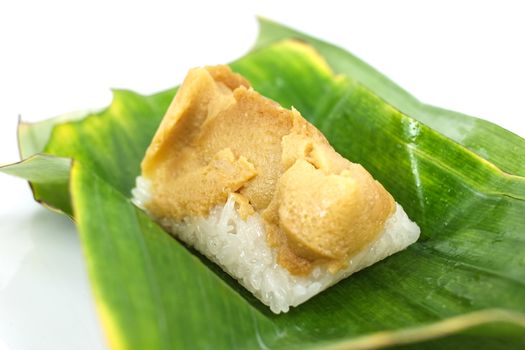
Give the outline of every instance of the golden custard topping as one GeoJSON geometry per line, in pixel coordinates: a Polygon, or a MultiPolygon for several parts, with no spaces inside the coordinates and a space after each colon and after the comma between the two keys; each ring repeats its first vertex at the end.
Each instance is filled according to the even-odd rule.
{"type": "Polygon", "coordinates": [[[151,182],[152,200],[145,206],[155,217],[166,217],[179,220],[189,216],[206,216],[214,206],[224,204],[230,194],[234,195],[239,214],[244,219],[257,211],[265,222],[268,244],[278,251],[278,263],[294,275],[307,275],[315,265],[324,265],[334,272],[346,266],[348,259],[376,239],[395,207],[393,198],[364,168],[345,159],[334,150],[320,131],[302,117],[298,111],[285,109],[253,90],[248,81],[225,65],[190,70],[158,129],[142,163],[142,175],[151,182]]]}

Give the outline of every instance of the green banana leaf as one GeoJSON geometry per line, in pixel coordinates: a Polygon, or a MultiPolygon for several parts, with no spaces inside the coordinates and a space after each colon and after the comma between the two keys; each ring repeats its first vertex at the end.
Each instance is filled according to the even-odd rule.
{"type": "Polygon", "coordinates": [[[36,199],[73,216],[77,224],[100,320],[112,349],[162,349],[185,348],[242,349],[263,348],[290,349],[299,348],[360,349],[392,346],[428,349],[457,348],[517,349],[525,347],[525,183],[522,164],[516,160],[525,159],[525,141],[509,132],[484,121],[423,105],[369,67],[342,50],[266,20],[261,20],[261,35],[253,51],[230,65],[249,79],[257,90],[287,107],[294,105],[303,115],[323,131],[337,151],[352,161],[362,163],[394,196],[421,228],[424,236],[413,246],[343,281],[286,314],[275,315],[209,261],[168,235],[130,202],[129,197],[144,153],[176,89],[146,97],[129,91],[115,90],[113,102],[107,109],[93,113],[72,115],[38,124],[22,124],[19,130],[21,154],[28,159],[0,170],[30,180],[36,199]],[[460,138],[456,129],[469,125],[460,138]]]}
{"type": "Polygon", "coordinates": [[[335,72],[347,75],[371,89],[377,95],[402,112],[422,122],[458,142],[492,162],[504,171],[518,175],[525,175],[525,140],[518,136],[490,122],[437,107],[424,104],[420,102],[389,79],[353,55],[340,48],[305,34],[266,19],[260,17],[259,21],[261,29],[255,48],[263,47],[273,42],[288,38],[296,38],[302,40],[311,45],[320,52],[335,72]],[[492,141],[498,139],[497,143],[492,141]]]}

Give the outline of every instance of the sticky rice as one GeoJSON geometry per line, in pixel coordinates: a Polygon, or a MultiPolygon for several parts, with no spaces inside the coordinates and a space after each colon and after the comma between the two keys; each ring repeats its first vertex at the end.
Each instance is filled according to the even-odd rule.
{"type": "MultiPolygon", "coordinates": [[[[265,227],[258,212],[243,220],[236,210],[234,198],[230,196],[225,204],[214,207],[206,217],[188,217],[179,222],[168,218],[156,218],[162,226],[180,240],[197,250],[219,266],[276,313],[287,312],[291,306],[296,306],[300,304],[352,274],[376,263],[416,242],[420,233],[419,227],[410,220],[400,205],[396,203],[396,210],[387,221],[382,231],[376,240],[358,254],[349,259],[347,268],[340,270],[333,274],[323,267],[317,266],[308,276],[295,276],[277,263],[276,252],[269,247],[266,241],[265,227]]],[[[150,199],[150,185],[147,179],[137,177],[136,188],[132,190],[133,202],[139,207],[146,210],[145,205],[150,199]]]]}

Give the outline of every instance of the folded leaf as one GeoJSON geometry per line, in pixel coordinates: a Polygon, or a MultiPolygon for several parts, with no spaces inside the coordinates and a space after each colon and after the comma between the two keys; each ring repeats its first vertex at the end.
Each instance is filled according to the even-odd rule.
{"type": "Polygon", "coordinates": [[[33,194],[35,200],[40,203],[51,209],[60,211],[67,214],[71,214],[70,198],[68,185],[71,160],[67,158],[62,158],[50,155],[42,154],[35,154],[20,162],[0,167],[0,171],[11,175],[20,177],[29,181],[33,194]]]}

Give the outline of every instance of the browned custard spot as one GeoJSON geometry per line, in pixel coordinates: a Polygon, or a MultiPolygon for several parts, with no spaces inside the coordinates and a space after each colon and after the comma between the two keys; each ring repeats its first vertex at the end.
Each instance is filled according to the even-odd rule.
{"type": "Polygon", "coordinates": [[[244,220],[255,212],[259,213],[265,222],[268,244],[278,251],[278,263],[294,275],[308,274],[314,266],[324,265],[334,272],[345,267],[348,259],[376,239],[386,220],[394,211],[395,203],[390,194],[361,166],[348,161],[336,152],[321,133],[295,110],[284,109],[252,89],[248,81],[225,66],[191,69],[158,129],[142,163],[142,175],[151,181],[152,200],[146,206],[154,216],[179,220],[189,216],[206,216],[215,205],[223,205],[232,193],[240,215],[244,220]]]}

